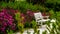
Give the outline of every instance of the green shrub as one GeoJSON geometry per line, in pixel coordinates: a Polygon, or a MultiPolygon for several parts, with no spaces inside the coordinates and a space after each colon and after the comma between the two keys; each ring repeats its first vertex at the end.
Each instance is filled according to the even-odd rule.
{"type": "Polygon", "coordinates": [[[56,17],[59,22],[60,20],[60,11],[58,12],[57,10],[56,15],[56,17]]]}
{"type": "Polygon", "coordinates": [[[33,28],[37,26],[37,22],[33,20],[31,23],[33,28]]]}
{"type": "Polygon", "coordinates": [[[51,10],[49,11],[51,15],[50,17],[51,19],[56,17],[55,16],[54,10],[51,10]]]}
{"type": "Polygon", "coordinates": [[[2,2],[0,3],[3,8],[5,7],[9,7],[15,9],[21,10],[22,13],[26,13],[26,10],[29,9],[33,11],[39,10],[42,11],[45,9],[42,5],[33,5],[31,2],[30,4],[25,1],[21,2],[23,1],[17,1],[15,2],[7,2],[9,3],[2,2]]]}
{"type": "Polygon", "coordinates": [[[32,28],[30,26],[32,25],[28,22],[26,22],[24,26],[26,28],[32,28]]]}
{"type": "Polygon", "coordinates": [[[50,8],[55,10],[56,11],[60,11],[60,0],[52,0],[54,1],[50,0],[46,0],[45,5],[44,6],[48,7],[50,10],[50,8]]]}
{"type": "Polygon", "coordinates": [[[1,2],[1,7],[6,8],[7,7],[7,3],[3,2],[1,2]]]}

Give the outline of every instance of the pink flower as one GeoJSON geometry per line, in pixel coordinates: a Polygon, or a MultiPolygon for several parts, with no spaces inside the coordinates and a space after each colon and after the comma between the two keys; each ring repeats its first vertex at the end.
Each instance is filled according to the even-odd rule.
{"type": "Polygon", "coordinates": [[[6,9],[2,9],[2,12],[6,12],[7,10],[6,9]]]}
{"type": "Polygon", "coordinates": [[[21,13],[21,16],[25,16],[25,14],[21,13]]]}
{"type": "Polygon", "coordinates": [[[30,17],[34,16],[33,12],[28,10],[27,13],[27,15],[32,16],[30,17]]]}
{"type": "MultiPolygon", "coordinates": [[[[6,32],[6,29],[11,29],[12,28],[12,30],[14,30],[16,25],[13,25],[14,19],[12,15],[14,15],[15,12],[15,10],[12,9],[10,10],[10,9],[2,9],[2,11],[0,12],[0,30],[1,32],[6,32]],[[13,25],[13,26],[12,25],[13,25]],[[8,27],[7,27],[8,26],[8,27]]],[[[5,34],[5,33],[4,34],[5,34]]]]}
{"type": "Polygon", "coordinates": [[[3,26],[5,26],[6,28],[7,25],[6,21],[5,23],[4,21],[3,26]]]}
{"type": "Polygon", "coordinates": [[[15,28],[16,24],[12,24],[11,29],[13,30],[17,29],[15,28]]]}
{"type": "Polygon", "coordinates": [[[2,12],[1,11],[0,16],[4,16],[4,13],[2,12]]]}
{"type": "Polygon", "coordinates": [[[9,21],[8,24],[11,25],[13,24],[12,21],[9,21]]]}
{"type": "Polygon", "coordinates": [[[2,27],[1,30],[2,31],[4,32],[5,31],[5,27],[2,27]]]}

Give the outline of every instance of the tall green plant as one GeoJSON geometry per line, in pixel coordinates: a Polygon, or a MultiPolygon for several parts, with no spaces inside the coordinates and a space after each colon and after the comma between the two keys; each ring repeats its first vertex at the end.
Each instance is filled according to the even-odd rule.
{"type": "Polygon", "coordinates": [[[37,33],[37,25],[36,21],[33,20],[31,23],[32,23],[32,26],[34,30],[34,34],[37,33]]]}
{"type": "Polygon", "coordinates": [[[23,22],[22,24],[21,19],[20,12],[18,12],[15,14],[15,18],[17,21],[17,26],[20,31],[21,34],[23,33],[24,27],[23,22]]]}

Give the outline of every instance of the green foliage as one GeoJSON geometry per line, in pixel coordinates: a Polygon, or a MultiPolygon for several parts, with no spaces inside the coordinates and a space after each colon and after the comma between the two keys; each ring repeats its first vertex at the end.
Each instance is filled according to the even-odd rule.
{"type": "Polygon", "coordinates": [[[19,22],[18,27],[21,33],[23,33],[24,29],[24,26],[21,22],[20,24],[19,22]]]}
{"type": "Polygon", "coordinates": [[[7,30],[7,34],[13,34],[13,31],[11,30],[9,30],[11,31],[7,30]]]}
{"type": "Polygon", "coordinates": [[[3,2],[1,2],[1,7],[6,8],[7,7],[7,3],[3,2]]]}
{"type": "Polygon", "coordinates": [[[41,10],[39,11],[44,12],[46,9],[47,11],[47,8],[42,6],[42,5],[37,6],[39,7],[38,10],[41,10]]]}
{"type": "Polygon", "coordinates": [[[29,34],[31,33],[27,31],[27,34],[29,34]]]}
{"type": "Polygon", "coordinates": [[[48,25],[50,28],[50,22],[48,21],[47,20],[46,25],[48,25]]]}
{"type": "Polygon", "coordinates": [[[27,22],[26,22],[24,26],[26,27],[24,28],[30,28],[31,27],[31,23],[27,22]]]}
{"type": "Polygon", "coordinates": [[[20,5],[20,10],[24,13],[25,13],[27,9],[35,10],[39,9],[38,6],[34,5],[33,6],[31,2],[30,4],[26,2],[21,2],[19,3],[20,5]]]}
{"type": "Polygon", "coordinates": [[[29,3],[38,4],[44,4],[46,0],[25,0],[29,3]]]}
{"type": "Polygon", "coordinates": [[[7,3],[8,5],[8,7],[12,7],[13,8],[14,7],[14,3],[12,2],[7,3]]]}
{"type": "Polygon", "coordinates": [[[18,22],[19,21],[21,17],[20,16],[20,12],[19,12],[15,14],[15,18],[18,22]]]}
{"type": "MultiPolygon", "coordinates": [[[[60,26],[60,22],[54,22],[56,23],[51,23],[47,24],[48,27],[47,28],[50,33],[48,34],[60,34],[60,28],[59,30],[60,26]],[[50,26],[48,25],[51,24],[50,26]],[[52,25],[52,29],[51,27],[52,25]]],[[[46,31],[45,33],[47,33],[46,31]]]]}
{"type": "Polygon", "coordinates": [[[50,9],[54,9],[56,11],[60,11],[60,0],[52,0],[54,1],[50,0],[46,0],[45,5],[47,7],[50,9]]]}
{"type": "Polygon", "coordinates": [[[24,30],[24,26],[22,22],[21,21],[20,12],[19,12],[15,14],[15,18],[17,21],[17,26],[21,33],[23,33],[24,30]]]}
{"type": "Polygon", "coordinates": [[[32,23],[32,26],[34,30],[34,33],[38,32],[37,31],[37,25],[36,21],[33,20],[31,23],[32,23]]]}
{"type": "Polygon", "coordinates": [[[50,0],[46,0],[46,2],[51,3],[57,3],[55,2],[60,3],[60,0],[52,0],[54,1],[50,0]]]}
{"type": "Polygon", "coordinates": [[[34,27],[34,33],[35,33],[39,32],[37,31],[37,27],[34,27]]]}
{"type": "Polygon", "coordinates": [[[30,4],[24,1],[23,2],[21,1],[17,1],[15,2],[8,2],[10,3],[1,2],[1,6],[4,7],[9,7],[15,9],[21,10],[21,12],[26,13],[26,10],[29,9],[34,10],[32,11],[39,10],[43,11],[44,9],[45,8],[41,5],[33,5],[31,2],[30,4]]]}
{"type": "Polygon", "coordinates": [[[33,20],[31,23],[33,28],[37,26],[37,22],[33,20]]]}
{"type": "Polygon", "coordinates": [[[42,32],[42,34],[47,34],[47,31],[43,31],[45,32],[42,32]]]}
{"type": "Polygon", "coordinates": [[[55,14],[53,10],[51,10],[49,11],[51,15],[50,18],[55,18],[55,14]]]}
{"type": "Polygon", "coordinates": [[[58,12],[57,10],[56,15],[56,17],[59,22],[60,20],[60,11],[58,12]]]}
{"type": "Polygon", "coordinates": [[[38,29],[37,34],[40,34],[40,30],[39,31],[38,29]]]}

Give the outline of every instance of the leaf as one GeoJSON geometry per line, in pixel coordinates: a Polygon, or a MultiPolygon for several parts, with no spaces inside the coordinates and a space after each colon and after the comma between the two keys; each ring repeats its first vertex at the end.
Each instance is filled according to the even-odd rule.
{"type": "Polygon", "coordinates": [[[15,19],[19,21],[20,19],[20,12],[19,12],[15,14],[15,19]]]}

